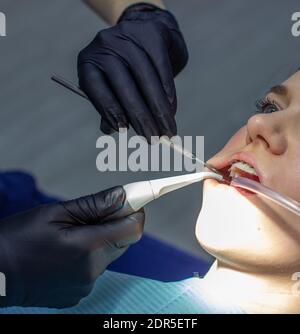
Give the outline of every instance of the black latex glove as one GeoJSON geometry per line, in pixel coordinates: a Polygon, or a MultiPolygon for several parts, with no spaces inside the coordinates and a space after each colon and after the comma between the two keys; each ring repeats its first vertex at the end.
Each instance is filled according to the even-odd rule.
{"type": "Polygon", "coordinates": [[[112,261],[119,257],[129,246],[140,238],[143,230],[144,220],[144,214],[143,210],[118,220],[102,222],[104,218],[121,209],[125,198],[123,187],[116,187],[93,195],[66,202],[41,206],[36,208],[0,221],[0,271],[6,275],[7,292],[5,297],[0,297],[0,306],[32,306],[61,308],[75,305],[90,292],[96,279],[112,261]]]}
{"type": "Polygon", "coordinates": [[[166,135],[170,137],[177,134],[175,115],[177,107],[176,92],[173,78],[184,68],[188,59],[188,53],[184,40],[174,16],[170,12],[148,4],[135,4],[126,9],[116,25],[108,29],[100,31],[92,42],[84,49],[80,53],[78,57],[78,71],[80,87],[88,96],[95,107],[102,116],[101,129],[104,133],[109,134],[121,127],[128,127],[130,123],[138,135],[144,136],[150,143],[150,137],[166,135]]]}

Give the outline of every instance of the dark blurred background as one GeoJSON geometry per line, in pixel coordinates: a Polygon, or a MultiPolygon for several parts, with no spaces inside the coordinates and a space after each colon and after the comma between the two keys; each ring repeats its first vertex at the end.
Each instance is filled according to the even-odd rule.
{"type": "MultiPolygon", "coordinates": [[[[76,82],[76,54],[93,38],[97,31],[105,27],[105,23],[79,0],[1,0],[0,9],[7,15],[7,37],[0,39],[0,100],[1,104],[0,121],[0,138],[1,170],[18,169],[29,171],[35,175],[42,190],[66,198],[70,198],[98,191],[104,188],[145,178],[169,176],[165,173],[100,173],[96,168],[95,162],[98,151],[95,146],[96,140],[100,134],[98,113],[86,101],[55,85],[49,78],[54,72],[76,82]]],[[[291,14],[300,10],[300,0],[186,0],[165,0],[166,5],[177,17],[189,48],[190,58],[188,66],[176,79],[179,104],[177,118],[179,135],[205,135],[205,155],[207,159],[223,146],[236,129],[242,126],[255,110],[254,103],[271,85],[280,82],[300,66],[300,39],[291,35],[291,14]]],[[[201,204],[201,189],[198,184],[166,196],[147,207],[146,231],[200,257],[209,258],[200,248],[194,235],[194,227],[201,204]]]]}

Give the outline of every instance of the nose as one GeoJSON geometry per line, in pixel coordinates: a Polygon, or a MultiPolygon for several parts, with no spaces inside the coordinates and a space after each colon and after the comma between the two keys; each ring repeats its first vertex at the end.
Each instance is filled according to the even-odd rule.
{"type": "Polygon", "coordinates": [[[258,114],[253,116],[248,120],[247,125],[247,143],[256,142],[262,141],[273,154],[280,155],[284,153],[287,147],[287,141],[285,135],[284,136],[283,122],[278,115],[274,114],[258,114]]]}

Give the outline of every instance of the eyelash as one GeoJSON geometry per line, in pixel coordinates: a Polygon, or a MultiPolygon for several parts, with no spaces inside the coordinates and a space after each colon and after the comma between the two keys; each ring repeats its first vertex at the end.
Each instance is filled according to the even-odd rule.
{"type": "Polygon", "coordinates": [[[263,98],[256,101],[255,104],[257,111],[255,112],[259,113],[263,113],[267,114],[268,113],[272,113],[280,110],[280,109],[277,105],[274,100],[272,101],[267,97],[265,98],[263,98]],[[269,111],[266,111],[267,106],[268,107],[272,107],[276,110],[269,111]]]}

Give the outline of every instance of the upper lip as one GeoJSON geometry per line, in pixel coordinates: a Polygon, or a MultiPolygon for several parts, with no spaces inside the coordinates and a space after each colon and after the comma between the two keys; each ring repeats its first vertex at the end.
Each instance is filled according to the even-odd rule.
{"type": "Polygon", "coordinates": [[[254,168],[261,183],[262,181],[262,173],[258,165],[255,157],[251,153],[247,152],[238,152],[226,158],[215,161],[211,164],[217,169],[222,169],[228,166],[228,167],[232,165],[235,161],[241,161],[246,163],[254,168]]]}

